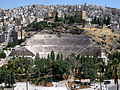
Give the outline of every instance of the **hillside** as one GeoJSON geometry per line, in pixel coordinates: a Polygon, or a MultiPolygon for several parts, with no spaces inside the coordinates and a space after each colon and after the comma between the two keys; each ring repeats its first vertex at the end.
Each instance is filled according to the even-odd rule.
{"type": "Polygon", "coordinates": [[[105,49],[114,49],[119,46],[119,41],[120,35],[117,34],[111,31],[113,30],[106,28],[99,29],[101,28],[82,28],[85,35],[90,35],[95,43],[96,44],[100,46],[105,49]]]}

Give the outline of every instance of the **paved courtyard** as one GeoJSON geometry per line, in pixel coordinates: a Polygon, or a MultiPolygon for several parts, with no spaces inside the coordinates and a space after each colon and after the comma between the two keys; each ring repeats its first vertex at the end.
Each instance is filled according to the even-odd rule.
{"type": "MultiPolygon", "coordinates": [[[[61,81],[59,82],[53,82],[53,87],[49,87],[37,86],[33,85],[28,83],[28,90],[69,90],[66,86],[67,81],[61,81]]],[[[116,90],[116,86],[114,85],[114,81],[112,80],[108,80],[112,82],[106,86],[102,83],[102,90],[116,90]],[[107,86],[108,89],[106,89],[107,86]]],[[[15,86],[14,90],[26,90],[26,82],[17,82],[15,86]]],[[[95,85],[93,86],[90,87],[92,88],[80,89],[81,90],[98,90],[100,88],[100,84],[99,83],[95,83],[95,85]],[[97,85],[97,89],[96,87],[97,85]]],[[[11,89],[4,89],[7,90],[13,90],[11,89]]],[[[120,83],[120,80],[119,81],[120,83]]],[[[120,84],[119,85],[120,87],[120,84]]]]}
{"type": "MultiPolygon", "coordinates": [[[[28,85],[28,90],[68,90],[65,85],[63,86],[60,84],[58,84],[62,86],[56,86],[58,87],[55,86],[51,87],[47,87],[37,86],[29,84],[28,85]]],[[[19,82],[17,83],[16,84],[16,88],[15,86],[14,90],[26,90],[26,83],[24,82],[19,82]]],[[[55,83],[55,85],[56,85],[56,84],[55,83]]]]}

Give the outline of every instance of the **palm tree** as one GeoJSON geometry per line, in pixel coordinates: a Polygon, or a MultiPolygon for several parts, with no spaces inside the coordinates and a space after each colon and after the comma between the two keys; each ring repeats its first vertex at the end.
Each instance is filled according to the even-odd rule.
{"type": "Polygon", "coordinates": [[[111,67],[113,72],[114,82],[117,86],[117,90],[119,90],[118,77],[118,69],[120,62],[120,52],[117,52],[113,53],[111,62],[110,63],[111,67]]]}
{"type": "Polygon", "coordinates": [[[102,90],[102,75],[104,72],[104,62],[100,62],[99,64],[98,62],[98,69],[100,73],[100,90],[102,90]]]}

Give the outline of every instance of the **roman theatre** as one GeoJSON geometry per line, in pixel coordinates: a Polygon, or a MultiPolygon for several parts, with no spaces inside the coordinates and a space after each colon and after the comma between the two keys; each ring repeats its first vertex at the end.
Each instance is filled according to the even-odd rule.
{"type": "Polygon", "coordinates": [[[52,50],[57,54],[59,53],[60,54],[62,53],[64,57],[66,57],[72,54],[76,54],[89,55],[95,55],[100,56],[101,51],[100,47],[95,47],[97,46],[93,45],[92,40],[90,36],[83,35],[79,35],[63,34],[58,34],[60,35],[56,34],[37,34],[33,36],[27,40],[26,40],[24,48],[25,48],[31,52],[35,55],[38,53],[39,53],[40,57],[47,57],[49,53],[50,54],[52,50]]]}

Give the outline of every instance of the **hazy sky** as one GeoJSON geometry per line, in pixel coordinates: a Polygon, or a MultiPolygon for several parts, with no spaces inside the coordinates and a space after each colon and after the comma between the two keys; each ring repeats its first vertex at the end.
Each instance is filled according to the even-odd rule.
{"type": "Polygon", "coordinates": [[[106,5],[107,6],[118,8],[120,9],[120,0],[0,0],[0,8],[6,9],[10,8],[14,8],[20,6],[30,5],[37,4],[49,5],[50,4],[62,4],[75,5],[87,3],[95,5],[104,6],[106,5]]]}

